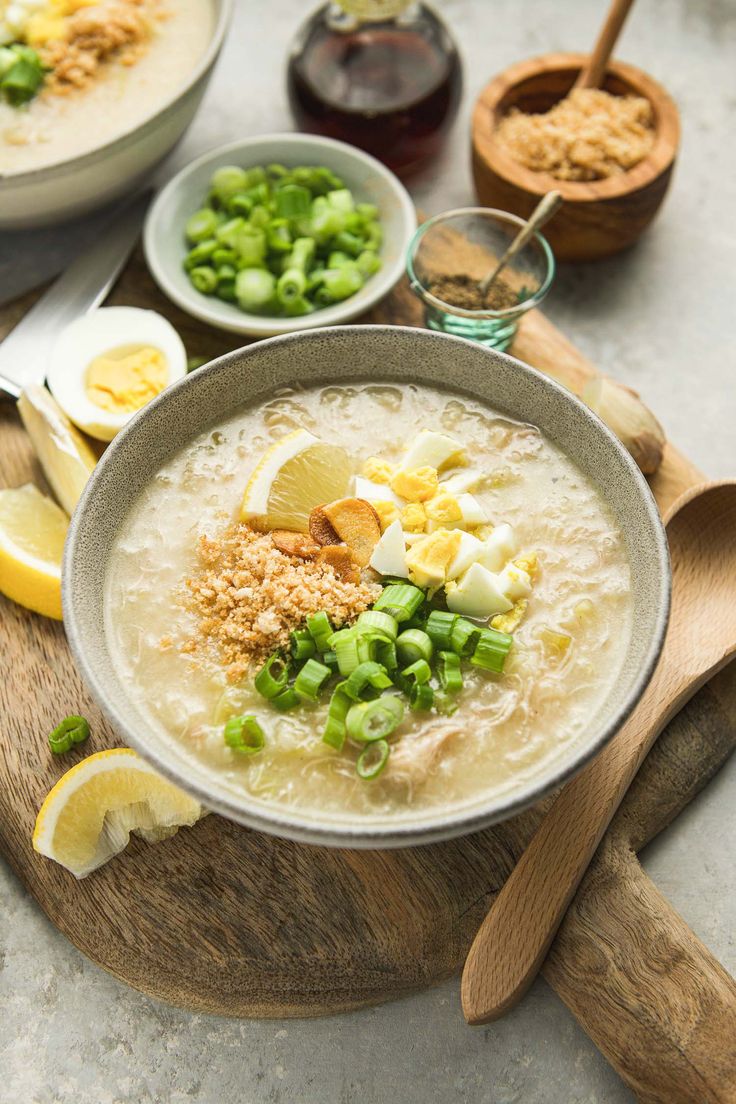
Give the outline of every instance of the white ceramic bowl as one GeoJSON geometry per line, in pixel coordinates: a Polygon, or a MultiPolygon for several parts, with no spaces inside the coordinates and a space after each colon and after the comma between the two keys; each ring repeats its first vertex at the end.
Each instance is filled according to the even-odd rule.
{"type": "Polygon", "coordinates": [[[84,154],[67,160],[21,172],[0,172],[0,229],[19,229],[53,225],[96,209],[124,194],[130,194],[155,166],[173,149],[192,121],[203,96],[222,46],[231,19],[233,0],[214,0],[216,15],[214,31],[208,47],[181,87],[165,101],[153,104],[149,115],[138,124],[84,154]]]}
{"type": "Polygon", "coordinates": [[[152,275],[163,292],[185,312],[220,329],[260,337],[270,336],[340,323],[361,315],[387,294],[403,275],[406,251],[416,229],[416,213],[409,194],[396,177],[377,160],[350,145],[324,137],[292,133],[262,135],[234,142],[203,155],[175,176],[158,194],[148,213],[144,233],[144,251],[152,275]],[[234,163],[244,168],[278,162],[290,168],[299,165],[323,165],[334,171],[354,194],[358,202],[374,203],[379,209],[384,238],[381,253],[382,266],[353,297],[305,316],[286,318],[245,313],[235,305],[196,292],[182,266],[187,250],[183,230],[188,217],[201,206],[212,175],[218,167],[234,163]]]}

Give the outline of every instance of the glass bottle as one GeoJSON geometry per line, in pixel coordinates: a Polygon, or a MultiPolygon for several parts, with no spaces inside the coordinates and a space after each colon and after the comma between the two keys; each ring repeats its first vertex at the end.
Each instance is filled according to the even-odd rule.
{"type": "Polygon", "coordinates": [[[462,88],[461,62],[455,43],[444,24],[428,5],[403,0],[342,0],[321,6],[301,27],[291,48],[287,72],[287,85],[291,110],[300,129],[346,141],[374,155],[404,177],[425,166],[436,155],[457,112],[462,88]]]}

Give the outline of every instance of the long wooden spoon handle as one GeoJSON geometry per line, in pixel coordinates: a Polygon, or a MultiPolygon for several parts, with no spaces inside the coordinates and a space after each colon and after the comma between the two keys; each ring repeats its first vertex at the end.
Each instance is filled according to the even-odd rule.
{"type": "Polygon", "coordinates": [[[605,22],[592,52],[582,69],[575,83],[575,88],[596,88],[600,86],[609,59],[634,0],[613,0],[605,22]]]}
{"type": "Polygon", "coordinates": [[[462,981],[462,1000],[465,1017],[470,1024],[485,1023],[502,1015],[518,1001],[538,972],[574,894],[612,818],[650,747],[663,727],[706,678],[690,684],[681,682],[665,661],[661,662],[634,714],[602,752],[562,790],[496,900],[478,932],[465,965],[462,981]]]}

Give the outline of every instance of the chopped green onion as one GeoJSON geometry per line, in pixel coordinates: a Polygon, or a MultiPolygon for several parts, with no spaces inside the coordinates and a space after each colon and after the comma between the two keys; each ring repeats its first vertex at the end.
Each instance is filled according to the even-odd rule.
{"type": "Polygon", "coordinates": [[[185,228],[186,237],[194,244],[213,238],[218,226],[218,218],[216,212],[210,208],[203,208],[192,215],[187,221],[185,228]]]}
{"type": "Polygon", "coordinates": [[[334,631],[326,611],[319,611],[318,613],[308,616],[306,620],[306,626],[307,630],[314,641],[317,651],[324,652],[328,650],[330,646],[328,642],[334,631]]]}
{"type": "Polygon", "coordinates": [[[239,754],[251,755],[261,750],[265,745],[265,735],[261,726],[254,715],[242,715],[229,718],[224,727],[224,738],[225,744],[239,754]]]}
{"type": "Polygon", "coordinates": [[[426,631],[437,650],[449,650],[451,646],[451,636],[453,627],[458,619],[458,615],[443,610],[432,610],[426,622],[426,631]]]}
{"type": "Polygon", "coordinates": [[[433,646],[432,641],[427,633],[420,629],[407,629],[399,635],[396,642],[397,656],[401,664],[409,664],[419,659],[430,660],[433,653],[433,646]]]}
{"type": "Polygon", "coordinates": [[[480,637],[471,659],[472,664],[482,669],[496,673],[502,673],[506,659],[514,639],[509,635],[489,628],[481,630],[480,637]]]}
{"type": "Polygon", "coordinates": [[[309,213],[312,201],[311,192],[306,188],[296,184],[285,184],[275,192],[275,204],[277,216],[287,218],[298,218],[309,213]]]}
{"type": "Polygon", "coordinates": [[[309,658],[296,677],[293,688],[295,692],[301,699],[314,702],[318,700],[320,692],[332,674],[331,669],[313,658],[309,658]]]}
{"type": "Polygon", "coordinates": [[[389,614],[375,609],[371,609],[360,614],[357,620],[356,625],[359,631],[370,628],[372,630],[378,630],[395,641],[398,631],[398,626],[394,617],[389,614]]]}
{"type": "Polygon", "coordinates": [[[258,673],[255,678],[255,689],[266,699],[273,700],[277,695],[285,690],[288,680],[288,667],[279,653],[274,653],[258,673]]]}
{"type": "Polygon", "coordinates": [[[451,637],[451,646],[453,651],[459,656],[465,657],[473,653],[481,635],[481,629],[477,626],[459,616],[453,627],[451,637]]]}
{"type": "Polygon", "coordinates": [[[301,704],[302,700],[292,687],[287,687],[281,691],[269,701],[279,712],[286,712],[301,704]]]}
{"type": "Polygon", "coordinates": [[[75,745],[85,742],[90,734],[89,724],[84,717],[73,715],[65,718],[48,736],[48,741],[51,751],[55,754],[63,754],[67,752],[75,745]]]}
{"type": "Polygon", "coordinates": [[[403,718],[404,707],[399,697],[391,695],[385,695],[372,701],[364,701],[353,704],[347,714],[346,721],[347,732],[351,739],[360,743],[367,743],[384,738],[392,733],[398,726],[403,718]]]}
{"type": "Polygon", "coordinates": [[[416,661],[401,671],[402,680],[412,680],[417,684],[430,682],[431,674],[431,668],[426,660],[421,659],[416,661]]]}
{"type": "Polygon", "coordinates": [[[269,271],[258,268],[245,268],[239,271],[236,281],[236,291],[238,303],[243,311],[260,311],[268,308],[274,297],[276,283],[275,278],[269,271]]]}
{"type": "Polygon", "coordinates": [[[411,709],[415,711],[426,711],[431,710],[434,700],[434,690],[427,682],[416,682],[411,688],[409,697],[411,709]]]}
{"type": "Polygon", "coordinates": [[[245,172],[242,168],[234,166],[223,166],[214,173],[210,182],[210,189],[214,196],[222,202],[226,202],[236,194],[246,189],[248,179],[245,172]]]}
{"type": "Polygon", "coordinates": [[[398,667],[398,660],[395,643],[388,640],[378,640],[375,649],[375,659],[379,663],[389,672],[395,671],[398,667]]]}
{"type": "Polygon", "coordinates": [[[305,660],[310,658],[315,655],[316,647],[314,640],[307,629],[293,631],[290,636],[290,648],[293,658],[298,661],[305,660]]]}
{"type": "Polygon", "coordinates": [[[378,691],[392,687],[392,682],[385,670],[381,665],[373,661],[367,661],[360,664],[349,676],[345,685],[345,691],[355,702],[362,698],[367,687],[378,691]]]}
{"type": "Polygon", "coordinates": [[[299,269],[292,268],[285,271],[279,279],[276,285],[276,294],[280,303],[286,305],[300,299],[306,289],[307,281],[303,271],[299,269]]]}
{"type": "Polygon", "coordinates": [[[345,720],[349,711],[353,704],[353,699],[346,694],[346,682],[344,681],[336,686],[330,701],[326,723],[322,738],[325,743],[340,751],[344,744],[347,733],[345,720]]]}
{"type": "Polygon", "coordinates": [[[379,776],[385,767],[389,757],[390,749],[388,742],[383,738],[369,743],[360,754],[356,763],[356,771],[359,777],[364,780],[372,780],[379,776]]]}
{"type": "Polygon", "coordinates": [[[217,288],[218,280],[215,270],[207,266],[196,266],[189,271],[189,279],[196,290],[202,294],[207,295],[213,294],[217,288]]]}
{"type": "Polygon", "coordinates": [[[434,692],[434,707],[437,712],[445,716],[451,716],[459,709],[459,704],[456,697],[444,690],[439,689],[434,692]]]}
{"type": "Polygon", "coordinates": [[[360,662],[358,651],[358,638],[353,628],[349,628],[333,633],[329,638],[329,647],[335,651],[339,672],[344,676],[350,675],[360,662]]]}
{"type": "Polygon", "coordinates": [[[410,584],[394,584],[385,587],[382,593],[374,604],[373,609],[390,614],[399,623],[409,620],[419,610],[425,599],[425,592],[410,584]]]}
{"type": "Polygon", "coordinates": [[[15,63],[9,68],[0,81],[0,88],[9,104],[16,107],[28,102],[36,95],[44,79],[44,70],[39,59],[34,50],[35,61],[31,61],[28,57],[19,55],[15,63]]]}
{"type": "Polygon", "coordinates": [[[463,688],[463,680],[460,657],[455,652],[441,651],[438,657],[438,674],[442,688],[450,694],[457,694],[463,688]]]}
{"type": "Polygon", "coordinates": [[[358,658],[361,663],[369,661],[378,661],[378,653],[381,645],[385,643],[393,643],[380,632],[375,630],[357,634],[357,646],[358,658]]]}
{"type": "Polygon", "coordinates": [[[336,653],[333,650],[329,650],[321,654],[321,661],[333,671],[333,673],[338,671],[338,666],[336,653]]]}

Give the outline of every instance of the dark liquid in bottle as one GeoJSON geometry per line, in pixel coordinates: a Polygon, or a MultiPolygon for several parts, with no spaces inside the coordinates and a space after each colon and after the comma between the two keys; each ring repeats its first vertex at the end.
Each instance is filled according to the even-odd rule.
{"type": "Polygon", "coordinates": [[[290,59],[287,76],[290,105],[300,129],[347,141],[371,153],[401,175],[407,175],[424,165],[437,153],[458,107],[462,81],[459,57],[451,41],[441,27],[431,30],[375,24],[344,33],[315,22],[306,34],[302,50],[290,59]]]}

